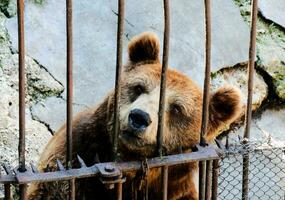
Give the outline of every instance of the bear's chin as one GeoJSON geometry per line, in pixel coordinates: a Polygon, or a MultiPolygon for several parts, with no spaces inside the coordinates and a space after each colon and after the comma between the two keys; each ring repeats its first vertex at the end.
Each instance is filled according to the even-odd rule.
{"type": "Polygon", "coordinates": [[[139,158],[142,157],[152,157],[155,155],[156,145],[156,144],[148,142],[144,138],[137,135],[132,134],[128,132],[122,131],[119,135],[119,147],[121,151],[119,152],[126,152],[124,153],[128,154],[123,156],[139,158]]]}

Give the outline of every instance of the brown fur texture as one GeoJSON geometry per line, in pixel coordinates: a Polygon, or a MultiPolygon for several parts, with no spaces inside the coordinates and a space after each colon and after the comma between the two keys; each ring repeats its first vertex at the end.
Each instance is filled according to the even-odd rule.
{"type": "MultiPolygon", "coordinates": [[[[119,154],[120,161],[129,161],[155,156],[156,140],[158,103],[161,69],[161,64],[159,60],[159,43],[157,37],[150,33],[143,33],[132,40],[129,45],[129,63],[125,66],[121,86],[120,115],[119,154]],[[150,124],[143,132],[135,136],[130,132],[128,121],[130,113],[134,109],[141,109],[150,116],[150,124]]],[[[170,68],[167,72],[166,91],[166,97],[163,146],[165,153],[169,155],[181,152],[188,152],[198,143],[201,124],[202,96],[200,88],[186,76],[170,68]]],[[[95,161],[96,154],[98,154],[101,162],[111,161],[112,153],[111,139],[113,123],[113,91],[98,106],[78,114],[73,121],[73,158],[78,154],[85,160],[87,166],[92,166],[95,161]]],[[[225,124],[231,124],[239,114],[240,104],[240,96],[239,91],[231,87],[223,87],[211,95],[209,111],[208,129],[206,136],[207,141],[214,139],[225,124]]],[[[198,199],[197,183],[193,176],[198,170],[197,162],[169,167],[168,199],[198,199]]],[[[64,164],[66,148],[66,128],[64,125],[49,142],[41,156],[39,163],[39,170],[43,171],[48,164],[52,170],[56,169],[56,159],[61,160],[64,164]]],[[[96,177],[76,181],[77,199],[115,199],[113,191],[107,190],[96,177]]],[[[57,182],[55,183],[32,183],[28,189],[28,199],[66,199],[67,193],[67,182],[57,182]]],[[[151,169],[148,176],[149,190],[149,199],[161,199],[160,178],[160,169],[151,169]]],[[[135,187],[136,173],[126,173],[127,181],[124,185],[123,199],[132,199],[132,186],[135,187]]],[[[74,167],[79,167],[75,158],[73,162],[74,167]]]]}

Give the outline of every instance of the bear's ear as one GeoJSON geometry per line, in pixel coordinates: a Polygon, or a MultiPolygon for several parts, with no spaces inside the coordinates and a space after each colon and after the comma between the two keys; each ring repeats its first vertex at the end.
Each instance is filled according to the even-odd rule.
{"type": "Polygon", "coordinates": [[[236,88],[227,86],[229,87],[223,87],[219,89],[214,93],[211,96],[209,106],[209,113],[208,128],[206,138],[207,141],[210,141],[217,137],[223,129],[239,117],[241,113],[241,97],[240,90],[236,88]]]}
{"type": "Polygon", "coordinates": [[[128,46],[128,48],[129,60],[134,63],[136,63],[144,61],[155,61],[159,62],[159,52],[160,50],[158,37],[153,33],[147,32],[145,32],[141,34],[134,37],[130,42],[128,46]]]}

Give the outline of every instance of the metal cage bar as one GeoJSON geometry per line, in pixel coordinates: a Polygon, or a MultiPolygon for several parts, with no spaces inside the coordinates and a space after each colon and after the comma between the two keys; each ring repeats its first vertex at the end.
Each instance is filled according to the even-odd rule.
{"type": "MultiPolygon", "coordinates": [[[[204,80],[203,99],[202,120],[200,138],[200,145],[205,147],[206,143],[204,136],[206,134],[207,128],[209,108],[209,101],[210,95],[209,97],[210,84],[211,62],[211,1],[209,0],[204,0],[205,12],[205,30],[206,34],[205,45],[205,75],[204,80]]],[[[205,199],[205,195],[206,175],[205,177],[206,169],[206,163],[207,162],[203,161],[199,163],[199,198],[200,200],[204,200],[205,199]]]]}
{"type": "MultiPolygon", "coordinates": [[[[67,143],[66,150],[66,168],[71,170],[72,166],[73,154],[73,145],[72,128],[73,106],[73,33],[72,28],[73,30],[72,15],[72,0],[66,0],[66,54],[67,74],[66,72],[67,88],[67,99],[66,110],[67,122],[66,139],[67,143]]],[[[70,200],[74,200],[75,198],[75,179],[71,179],[69,182],[69,198],[70,200]]]]}
{"type": "Polygon", "coordinates": [[[219,160],[217,159],[215,160],[213,160],[213,166],[212,171],[213,169],[212,182],[212,197],[211,195],[212,200],[217,200],[218,196],[218,184],[219,168],[219,160]]]}
{"type": "Polygon", "coordinates": [[[73,38],[72,27],[72,0],[66,0],[66,41],[67,39],[66,47],[67,61],[66,59],[67,69],[66,77],[67,83],[67,102],[66,106],[67,126],[67,131],[66,135],[67,143],[66,162],[66,166],[67,168],[71,168],[72,156],[72,145],[73,141],[72,134],[72,119],[73,109],[72,105],[73,99],[73,52],[73,46],[72,42],[73,38]]]}
{"type": "Polygon", "coordinates": [[[4,200],[11,200],[12,199],[11,196],[11,184],[5,184],[4,187],[4,200]]]}
{"type": "MultiPolygon", "coordinates": [[[[258,0],[252,0],[251,3],[251,21],[250,40],[249,51],[248,72],[248,78],[247,76],[248,84],[248,91],[247,102],[245,118],[244,142],[244,143],[248,143],[247,142],[250,137],[250,130],[252,114],[252,105],[253,83],[253,78],[255,61],[256,45],[256,25],[257,21],[258,5],[258,0]]],[[[249,172],[249,154],[245,154],[243,157],[243,167],[242,188],[242,198],[243,200],[247,200],[248,198],[249,172]]]]}
{"type": "Polygon", "coordinates": [[[117,194],[117,200],[122,200],[123,198],[122,199],[123,193],[123,184],[124,183],[120,182],[116,184],[117,194]]]}
{"type": "Polygon", "coordinates": [[[164,0],[164,31],[163,52],[162,65],[161,78],[160,87],[159,108],[158,119],[157,140],[157,152],[158,156],[162,156],[163,154],[162,148],[163,140],[163,124],[164,120],[165,100],[165,95],[166,81],[168,64],[169,50],[169,44],[170,24],[169,1],[170,0],[164,0]]]}
{"type": "Polygon", "coordinates": [[[162,189],[163,187],[162,193],[163,191],[163,200],[167,200],[168,190],[167,192],[168,186],[168,166],[164,166],[163,168],[162,166],[162,182],[163,180],[162,184],[163,186],[162,189]]]}
{"type": "MultiPolygon", "coordinates": [[[[18,48],[19,54],[18,58],[19,62],[19,143],[18,147],[19,163],[19,172],[23,172],[26,171],[25,160],[25,57],[24,24],[24,0],[17,0],[17,4],[18,24],[18,48]]],[[[27,185],[23,184],[19,186],[20,194],[20,199],[22,200],[26,199],[26,191],[27,185]]]]}
{"type": "Polygon", "coordinates": [[[120,83],[122,71],[122,61],[123,41],[124,25],[125,1],[123,0],[118,0],[118,12],[117,41],[116,63],[116,69],[115,88],[114,109],[114,125],[113,129],[114,133],[113,138],[113,147],[114,159],[115,161],[117,156],[118,142],[118,134],[120,129],[119,124],[119,120],[120,116],[119,113],[119,106],[121,90],[120,83]]]}
{"type": "MultiPolygon", "coordinates": [[[[89,167],[83,166],[77,169],[71,169],[60,171],[49,172],[41,173],[32,173],[29,171],[22,173],[5,175],[0,177],[0,183],[13,183],[24,184],[32,182],[44,182],[61,181],[70,180],[74,178],[78,179],[92,177],[99,177],[99,168],[103,169],[109,166],[113,166],[123,173],[134,171],[141,170],[141,161],[132,161],[130,162],[109,162],[96,164],[89,167]]],[[[219,159],[219,156],[213,146],[210,145],[196,152],[186,153],[174,155],[159,157],[148,159],[148,165],[149,169],[161,167],[166,166],[170,166],[188,163],[197,161],[219,159]]]]}
{"type": "Polygon", "coordinates": [[[212,180],[211,182],[212,178],[212,174],[213,162],[212,160],[207,160],[206,163],[206,178],[205,189],[206,187],[205,192],[205,198],[206,200],[210,200],[211,198],[212,180]]]}

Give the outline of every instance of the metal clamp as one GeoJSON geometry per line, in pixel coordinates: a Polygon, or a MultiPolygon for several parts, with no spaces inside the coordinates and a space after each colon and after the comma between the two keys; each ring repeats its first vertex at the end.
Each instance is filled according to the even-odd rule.
{"type": "Polygon", "coordinates": [[[99,171],[100,177],[100,181],[105,185],[107,189],[113,189],[116,183],[121,183],[125,182],[125,178],[123,178],[123,176],[121,172],[114,164],[110,163],[104,163],[106,164],[101,163],[103,164],[97,164],[97,167],[99,171]]]}

